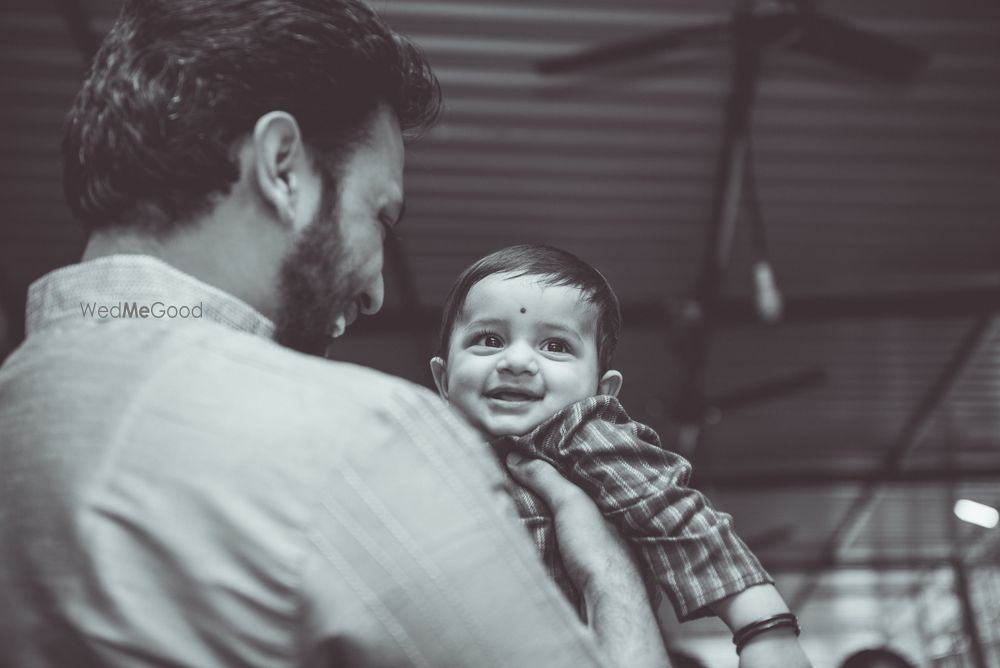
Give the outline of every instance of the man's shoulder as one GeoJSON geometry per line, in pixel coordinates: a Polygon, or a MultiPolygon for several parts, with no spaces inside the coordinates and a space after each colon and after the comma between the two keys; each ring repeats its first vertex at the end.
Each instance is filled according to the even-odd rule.
{"type": "MultiPolygon", "coordinates": [[[[314,462],[316,476],[349,465],[393,475],[408,469],[412,475],[427,474],[432,462],[467,460],[482,468],[485,444],[435,393],[410,381],[355,364],[302,355],[264,340],[235,342],[220,348],[209,348],[208,355],[222,358],[228,379],[217,386],[214,394],[224,393],[212,415],[200,414],[215,428],[221,425],[246,443],[257,443],[264,458],[276,457],[314,462]],[[399,464],[417,457],[410,466],[399,464]]],[[[192,412],[200,412],[200,405],[212,399],[203,392],[199,401],[187,403],[192,412]]]]}
{"type": "Polygon", "coordinates": [[[274,396],[295,397],[304,411],[317,404],[328,411],[339,405],[380,407],[391,401],[420,403],[439,408],[441,403],[428,389],[405,379],[367,367],[352,363],[325,359],[296,352],[259,337],[236,335],[225,341],[217,340],[206,342],[204,348],[207,357],[219,357],[219,362],[228,368],[227,378],[240,395],[256,393],[274,396]]]}
{"type": "Polygon", "coordinates": [[[130,411],[143,417],[142,429],[169,430],[173,424],[198,425],[193,438],[221,452],[239,451],[238,458],[287,461],[300,476],[307,461],[325,471],[346,456],[369,462],[388,449],[415,443],[433,443],[442,453],[463,449],[473,439],[436,395],[415,383],[355,364],[333,361],[293,352],[270,341],[248,335],[211,333],[205,336],[193,333],[186,341],[174,341],[152,367],[146,367],[129,404],[130,411]]]}

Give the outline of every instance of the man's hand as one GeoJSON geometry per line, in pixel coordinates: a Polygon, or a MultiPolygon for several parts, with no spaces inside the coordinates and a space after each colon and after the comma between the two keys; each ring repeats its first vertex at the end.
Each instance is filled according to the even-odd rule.
{"type": "Polygon", "coordinates": [[[567,573],[586,601],[588,618],[600,645],[609,659],[609,665],[624,668],[662,668],[670,666],[664,647],[661,634],[650,604],[644,583],[629,549],[613,526],[607,523],[591,499],[546,462],[510,455],[507,460],[509,470],[518,481],[536,493],[546,502],[553,514],[558,545],[567,573]]]}

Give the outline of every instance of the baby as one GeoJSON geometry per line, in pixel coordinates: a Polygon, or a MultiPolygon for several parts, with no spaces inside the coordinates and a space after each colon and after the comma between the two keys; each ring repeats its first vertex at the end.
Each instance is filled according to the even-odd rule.
{"type": "MultiPolygon", "coordinates": [[[[523,245],[506,248],[480,259],[460,275],[445,302],[438,353],[430,365],[439,394],[488,439],[501,457],[511,452],[547,461],[589,495],[637,552],[646,573],[668,596],[681,621],[715,612],[743,639],[743,645],[759,635],[785,632],[798,653],[798,627],[761,564],[734,532],[730,515],[716,511],[700,493],[685,486],[691,472],[687,460],[661,448],[657,434],[649,427],[631,420],[615,397],[622,386],[622,374],[610,367],[620,331],[619,303],[609,284],[597,270],[570,253],[546,246],[523,245]]],[[[579,611],[584,609],[564,572],[555,544],[550,514],[542,501],[511,481],[517,508],[551,574],[579,611]]]]}

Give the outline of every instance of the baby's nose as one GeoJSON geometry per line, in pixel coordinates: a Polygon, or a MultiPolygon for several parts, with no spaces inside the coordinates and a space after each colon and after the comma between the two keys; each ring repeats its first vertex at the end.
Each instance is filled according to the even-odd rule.
{"type": "Polygon", "coordinates": [[[537,373],[539,368],[537,358],[530,346],[522,344],[515,344],[509,346],[504,352],[500,361],[499,370],[516,374],[525,373],[533,374],[537,373]]]}

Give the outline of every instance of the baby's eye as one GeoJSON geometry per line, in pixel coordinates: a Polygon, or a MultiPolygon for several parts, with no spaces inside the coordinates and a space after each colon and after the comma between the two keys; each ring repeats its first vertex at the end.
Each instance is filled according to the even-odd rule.
{"type": "Polygon", "coordinates": [[[499,348],[503,346],[503,341],[499,336],[489,333],[479,335],[475,342],[476,344],[488,347],[499,348]]]}
{"type": "Polygon", "coordinates": [[[564,341],[556,339],[547,341],[544,345],[544,349],[546,352],[559,353],[570,353],[570,346],[564,341]]]}

